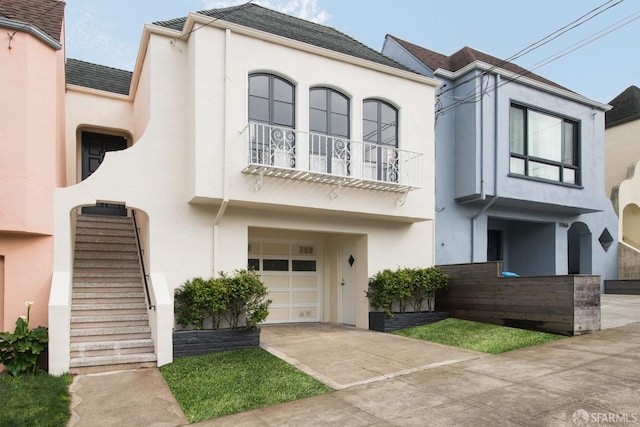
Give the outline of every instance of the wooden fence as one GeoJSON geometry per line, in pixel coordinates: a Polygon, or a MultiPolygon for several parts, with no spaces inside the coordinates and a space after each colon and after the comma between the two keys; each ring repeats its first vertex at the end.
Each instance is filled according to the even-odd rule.
{"type": "Polygon", "coordinates": [[[569,335],[578,335],[600,330],[600,277],[591,275],[542,276],[536,277],[501,277],[502,269],[502,262],[448,265],[438,266],[451,277],[449,288],[436,296],[436,310],[447,311],[451,317],[526,329],[569,335]]]}
{"type": "Polygon", "coordinates": [[[604,294],[619,294],[636,295],[640,295],[640,280],[605,280],[604,285],[604,294]]]}

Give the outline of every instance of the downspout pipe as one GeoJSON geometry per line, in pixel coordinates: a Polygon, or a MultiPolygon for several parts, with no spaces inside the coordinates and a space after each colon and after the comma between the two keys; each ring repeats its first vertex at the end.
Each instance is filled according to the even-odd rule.
{"type": "Polygon", "coordinates": [[[501,79],[499,74],[495,74],[494,96],[494,100],[495,104],[494,111],[494,197],[498,197],[498,173],[499,151],[499,108],[498,91],[500,84],[501,79]]]}
{"type": "MultiPolygon", "coordinates": [[[[498,192],[498,145],[499,137],[498,126],[499,122],[498,115],[498,91],[500,80],[500,76],[496,74],[495,78],[496,80],[494,88],[495,109],[494,112],[494,188],[494,194],[490,201],[485,205],[471,217],[471,262],[475,262],[475,236],[476,220],[489,209],[493,206],[494,203],[500,199],[498,192]]],[[[481,197],[484,201],[486,196],[483,190],[481,197]]],[[[481,135],[481,147],[482,145],[483,135],[481,135]]],[[[484,116],[481,110],[481,119],[484,116]]],[[[482,188],[483,188],[484,181],[481,182],[482,188]]],[[[481,99],[481,109],[483,104],[481,99]]]]}
{"type": "Polygon", "coordinates": [[[480,146],[480,200],[485,200],[486,197],[485,192],[484,157],[484,86],[485,76],[483,76],[481,80],[480,93],[480,146]]]}
{"type": "Polygon", "coordinates": [[[230,139],[229,131],[230,127],[227,122],[227,115],[230,110],[230,83],[231,79],[229,75],[229,57],[231,37],[231,30],[225,29],[225,50],[224,54],[225,70],[223,98],[224,109],[223,110],[223,139],[222,149],[223,163],[223,195],[222,202],[216,214],[213,226],[213,259],[212,265],[213,275],[220,271],[219,264],[220,243],[219,234],[220,224],[224,215],[229,202],[229,180],[228,176],[229,172],[229,156],[230,150],[227,149],[230,139]]]}

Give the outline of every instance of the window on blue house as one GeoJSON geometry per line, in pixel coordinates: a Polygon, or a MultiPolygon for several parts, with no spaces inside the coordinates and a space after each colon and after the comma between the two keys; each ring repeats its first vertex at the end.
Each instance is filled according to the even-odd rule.
{"type": "Polygon", "coordinates": [[[512,105],[510,111],[510,173],[547,180],[579,185],[580,181],[579,166],[579,140],[578,123],[560,116],[553,115],[517,105],[512,105]]]}

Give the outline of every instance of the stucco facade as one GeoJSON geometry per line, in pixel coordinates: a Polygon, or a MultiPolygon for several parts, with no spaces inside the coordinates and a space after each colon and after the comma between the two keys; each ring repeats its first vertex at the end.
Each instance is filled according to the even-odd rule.
{"type": "MultiPolygon", "coordinates": [[[[610,242],[617,240],[618,221],[604,190],[604,116],[607,106],[587,99],[536,76],[527,73],[488,55],[466,48],[448,57],[388,36],[382,53],[428,76],[440,79],[443,85],[436,95],[436,264],[447,264],[503,260],[506,270],[525,276],[575,273],[600,275],[603,280],[617,277],[617,247],[610,242]],[[538,158],[514,155],[511,143],[512,108],[573,125],[576,145],[568,183],[552,176],[541,177],[514,169],[513,162],[528,162],[531,168],[538,158]]],[[[557,173],[559,166],[541,160],[536,165],[544,165],[557,173]]]]}
{"type": "Polygon", "coordinates": [[[50,317],[52,334],[50,364],[56,373],[68,369],[68,326],[71,285],[74,216],[79,207],[100,202],[119,203],[142,214],[143,245],[156,309],[152,320],[159,364],[171,362],[172,298],[174,290],[189,278],[245,268],[253,260],[288,260],[311,262],[314,271],[280,273],[261,271],[273,301],[268,322],[312,321],[346,323],[367,329],[369,308],[365,294],[370,276],[381,269],[433,265],[434,159],[433,109],[425,108],[423,99],[432,99],[437,82],[424,76],[228,22],[190,14],[180,31],[156,25],[146,25],[129,95],[124,97],[70,86],[67,101],[67,175],[71,183],[78,177],[78,131],[85,128],[130,136],[129,149],[107,153],[101,166],[86,180],[56,191],[54,273],[50,317]],[[378,99],[398,110],[398,149],[403,153],[416,153],[411,185],[406,186],[400,181],[378,182],[353,176],[361,166],[353,160],[346,175],[312,172],[309,163],[309,92],[313,87],[332,88],[349,99],[349,147],[355,160],[363,137],[363,100],[378,99]],[[251,164],[248,146],[254,128],[248,120],[248,78],[257,73],[278,76],[295,86],[295,167],[251,164]],[[282,280],[298,281],[299,288],[283,289],[282,280]]]}
{"type": "Polygon", "coordinates": [[[64,185],[64,50],[60,42],[63,38],[62,15],[65,4],[53,5],[46,1],[38,1],[52,10],[50,26],[39,27],[40,21],[31,22],[29,15],[21,12],[19,2],[5,5],[10,18],[0,14],[0,29],[7,34],[0,46],[0,103],[3,113],[0,117],[0,235],[0,302],[0,331],[13,330],[16,317],[26,314],[25,301],[33,301],[31,325],[47,325],[47,305],[53,267],[53,232],[54,226],[53,203],[55,186],[64,185]]]}
{"type": "Polygon", "coordinates": [[[616,97],[609,103],[614,107],[607,113],[606,122],[606,148],[605,152],[606,174],[606,185],[619,218],[619,253],[618,272],[620,280],[637,280],[640,276],[640,201],[638,169],[638,162],[640,158],[639,138],[640,126],[640,89],[632,85],[616,97]]]}

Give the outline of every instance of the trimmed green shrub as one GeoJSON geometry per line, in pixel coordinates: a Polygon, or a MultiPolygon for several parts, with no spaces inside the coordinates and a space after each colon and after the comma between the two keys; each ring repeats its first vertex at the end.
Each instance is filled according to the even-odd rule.
{"type": "Polygon", "coordinates": [[[433,297],[438,290],[446,288],[450,280],[449,276],[436,267],[426,268],[400,268],[394,271],[386,269],[375,274],[369,281],[369,288],[366,292],[371,307],[375,310],[383,310],[389,317],[393,317],[392,310],[396,304],[400,313],[405,313],[409,304],[415,312],[421,311],[424,302],[426,301],[428,311],[433,311],[433,297]]]}
{"type": "Polygon", "coordinates": [[[197,330],[204,329],[204,323],[208,318],[212,319],[213,329],[219,329],[223,318],[231,328],[254,328],[259,323],[263,322],[268,315],[268,307],[272,301],[266,299],[268,291],[266,287],[255,272],[244,270],[236,270],[231,276],[223,272],[219,273],[219,277],[206,280],[199,277],[189,280],[175,291],[175,301],[174,308],[177,323],[184,327],[191,327],[197,330]]]}

